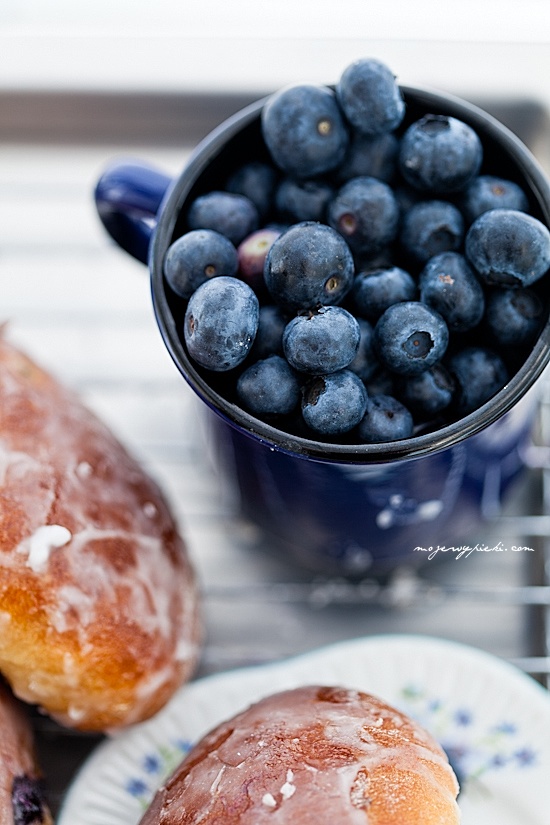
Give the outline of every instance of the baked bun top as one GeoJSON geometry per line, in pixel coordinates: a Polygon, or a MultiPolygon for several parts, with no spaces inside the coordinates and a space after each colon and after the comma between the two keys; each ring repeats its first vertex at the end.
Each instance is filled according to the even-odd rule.
{"type": "Polygon", "coordinates": [[[211,731],[192,750],[156,795],[140,825],[219,825],[283,825],[330,825],[346,823],[359,825],[458,825],[460,816],[456,800],[459,785],[443,750],[423,728],[399,711],[374,696],[355,690],[323,686],[307,686],[270,695],[211,731]]]}
{"type": "Polygon", "coordinates": [[[160,489],[108,429],[78,398],[0,336],[0,670],[18,697],[39,706],[65,726],[100,731],[140,721],[156,712],[189,676],[196,663],[200,638],[197,585],[185,546],[160,489]]]}

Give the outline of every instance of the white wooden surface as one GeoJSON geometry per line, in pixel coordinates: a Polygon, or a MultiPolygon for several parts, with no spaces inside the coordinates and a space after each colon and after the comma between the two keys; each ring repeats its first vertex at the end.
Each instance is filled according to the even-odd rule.
{"type": "MultiPolygon", "coordinates": [[[[153,316],[146,269],[113,245],[96,218],[92,195],[94,185],[106,162],[124,153],[124,147],[108,145],[94,146],[1,144],[0,149],[0,321],[7,321],[7,336],[82,395],[85,402],[99,414],[160,482],[178,517],[199,576],[207,635],[199,674],[278,659],[332,642],[362,635],[389,632],[424,633],[467,642],[529,667],[526,658],[535,654],[529,613],[521,602],[533,592],[520,590],[528,575],[524,556],[481,554],[440,566],[427,565],[422,583],[404,577],[382,592],[375,584],[361,591],[342,582],[325,581],[296,570],[264,549],[262,538],[252,526],[241,521],[209,461],[194,395],[178,375],[163,347],[153,316]],[[423,597],[415,598],[420,585],[423,597]]],[[[45,721],[37,720],[40,746],[49,765],[48,784],[55,808],[68,781],[94,741],[67,735],[45,721]]],[[[511,542],[521,528],[514,517],[540,510],[539,471],[531,472],[507,508],[513,518],[494,523],[484,538],[511,542]]],[[[184,145],[161,150],[146,146],[131,151],[177,174],[190,150],[184,145]]],[[[545,552],[539,540],[537,554],[545,552]]]]}

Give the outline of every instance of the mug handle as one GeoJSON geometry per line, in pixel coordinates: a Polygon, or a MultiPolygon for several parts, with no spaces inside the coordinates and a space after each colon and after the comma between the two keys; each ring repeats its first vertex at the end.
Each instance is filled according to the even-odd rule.
{"type": "Polygon", "coordinates": [[[120,161],[107,168],[98,181],[94,191],[94,197],[97,211],[101,221],[109,234],[120,247],[142,263],[147,263],[151,238],[157,222],[157,213],[173,179],[151,165],[138,161],[120,161]]]}

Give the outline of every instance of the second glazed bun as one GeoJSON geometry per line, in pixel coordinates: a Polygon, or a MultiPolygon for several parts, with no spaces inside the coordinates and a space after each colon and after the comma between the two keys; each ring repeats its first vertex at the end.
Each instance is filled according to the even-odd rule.
{"type": "Polygon", "coordinates": [[[196,745],[157,794],[140,825],[253,825],[345,825],[456,825],[461,821],[457,803],[458,783],[445,754],[429,733],[401,712],[370,694],[338,687],[308,686],[271,695],[215,728],[196,745]]]}

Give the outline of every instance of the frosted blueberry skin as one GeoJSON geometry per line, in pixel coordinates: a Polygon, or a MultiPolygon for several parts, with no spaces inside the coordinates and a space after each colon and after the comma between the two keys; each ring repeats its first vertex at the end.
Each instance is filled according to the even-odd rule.
{"type": "Polygon", "coordinates": [[[374,177],[389,183],[395,178],[397,170],[397,162],[399,143],[397,136],[392,131],[372,137],[353,131],[350,136],[350,142],[344,159],[334,174],[335,178],[341,184],[355,177],[365,176],[374,177]]]}
{"type": "Polygon", "coordinates": [[[328,206],[328,224],[343,236],[353,253],[373,255],[391,243],[397,235],[399,219],[399,209],[397,201],[389,185],[373,177],[361,176],[350,180],[340,188],[328,206]]]}
{"type": "Polygon", "coordinates": [[[374,329],[374,343],[376,353],[382,365],[390,371],[402,375],[416,375],[428,369],[441,359],[447,348],[449,340],[449,332],[444,320],[437,312],[419,301],[397,303],[388,308],[380,318],[374,329]]]}
{"type": "Polygon", "coordinates": [[[257,360],[262,359],[272,354],[283,355],[282,336],[288,320],[279,307],[273,304],[260,305],[259,312],[258,328],[251,351],[251,356],[257,360]]]}
{"type": "Polygon", "coordinates": [[[290,310],[308,309],[317,305],[331,305],[339,303],[351,288],[354,275],[354,260],[350,249],[342,237],[328,225],[312,222],[303,222],[292,226],[274,242],[266,258],[264,270],[264,281],[273,300],[285,309],[290,310]]]}
{"type": "Polygon", "coordinates": [[[414,300],[417,296],[417,284],[411,275],[403,269],[397,266],[390,266],[385,268],[361,272],[356,275],[350,295],[355,309],[358,315],[370,321],[374,324],[387,308],[395,303],[414,300]]]}
{"type": "Polygon", "coordinates": [[[344,70],[336,87],[336,94],[341,107],[348,121],[362,134],[373,136],[396,129],[402,121],[405,113],[405,104],[395,77],[391,71],[384,63],[372,58],[363,58],[355,61],[344,70]]]}
{"type": "Polygon", "coordinates": [[[310,84],[298,84],[283,88],[271,95],[262,109],[261,118],[261,127],[263,138],[276,165],[290,176],[302,179],[324,174],[336,168],[343,160],[349,140],[348,131],[333,91],[327,87],[310,84]]]}
{"type": "Polygon", "coordinates": [[[503,360],[495,351],[485,347],[472,347],[464,348],[450,357],[447,364],[449,370],[456,382],[457,388],[453,403],[453,413],[458,416],[466,415],[480,407],[501,389],[508,380],[508,372],[503,360]]]}
{"type": "Polygon", "coordinates": [[[206,229],[189,231],[172,243],[168,249],[164,261],[164,275],[171,289],[179,296],[186,299],[205,281],[220,275],[234,276],[238,268],[238,257],[236,249],[229,239],[217,232],[206,229]]]}
{"type": "Polygon", "coordinates": [[[367,320],[358,316],[356,319],[360,330],[360,338],[358,350],[353,360],[349,363],[348,368],[356,374],[365,384],[371,380],[379,368],[379,363],[375,353],[373,340],[374,336],[374,329],[371,323],[367,320]]]}
{"type": "Polygon", "coordinates": [[[334,190],[331,185],[323,181],[298,181],[291,178],[285,178],[279,185],[274,196],[275,204],[279,214],[283,217],[293,222],[316,221],[324,222],[328,204],[334,195],[334,190]]]}
{"type": "Polygon", "coordinates": [[[439,200],[427,200],[414,204],[403,214],[399,240],[405,254],[410,255],[416,262],[424,264],[433,256],[446,251],[458,251],[462,247],[465,231],[465,226],[462,214],[458,208],[450,202],[439,200]]]}
{"type": "Polygon", "coordinates": [[[436,418],[442,413],[448,409],[453,399],[455,391],[455,382],[450,374],[441,363],[436,363],[433,367],[415,376],[400,376],[395,379],[395,390],[396,394],[418,422],[429,421],[436,418]]]}
{"type": "Polygon", "coordinates": [[[11,793],[14,825],[39,825],[45,821],[45,817],[46,806],[42,782],[35,778],[24,775],[14,777],[11,793]]]}
{"type": "Polygon", "coordinates": [[[265,219],[271,212],[273,208],[273,198],[279,175],[276,169],[270,164],[260,161],[251,161],[242,165],[231,174],[226,183],[227,192],[244,196],[250,200],[255,206],[261,220],[265,219]]]}
{"type": "Polygon", "coordinates": [[[369,443],[377,443],[402,439],[411,437],[414,429],[413,417],[405,405],[395,398],[391,396],[381,394],[368,399],[365,415],[358,426],[358,434],[360,442],[369,443]]]}
{"type": "Polygon", "coordinates": [[[346,368],[338,372],[313,378],[303,387],[301,408],[303,419],[310,428],[323,435],[338,435],[351,431],[361,420],[366,410],[367,400],[367,392],[363,383],[354,373],[346,368]]]}
{"type": "Polygon", "coordinates": [[[187,221],[189,229],[211,229],[225,236],[236,246],[246,237],[259,228],[259,217],[257,207],[247,198],[241,195],[215,190],[197,197],[190,205],[187,214],[187,221]]]}
{"type": "Polygon", "coordinates": [[[450,332],[464,332],[477,326],[483,317],[485,306],[485,298],[483,289],[473,270],[464,256],[455,252],[445,252],[430,258],[419,277],[420,299],[426,304],[438,312],[444,319],[450,332]]]}
{"type": "Polygon", "coordinates": [[[540,279],[550,269],[550,231],[543,223],[533,216],[517,210],[495,209],[484,213],[476,219],[467,232],[465,240],[465,254],[483,282],[489,285],[509,287],[528,287],[540,279]]]}
{"type": "Polygon", "coordinates": [[[399,168],[404,178],[410,185],[423,192],[438,194],[456,192],[462,189],[479,173],[483,158],[483,149],[481,141],[475,130],[462,121],[450,116],[434,114],[428,114],[410,125],[402,136],[399,153],[399,168]]]}
{"type": "Polygon", "coordinates": [[[503,348],[516,347],[522,347],[533,343],[541,329],[544,319],[544,309],[541,299],[531,288],[519,288],[515,289],[495,288],[488,296],[485,322],[488,330],[494,342],[503,348]]]}
{"type": "Polygon", "coordinates": [[[529,208],[527,196],[522,188],[516,183],[501,177],[489,175],[479,175],[468,184],[460,201],[460,205],[467,222],[471,224],[475,219],[485,212],[495,208],[504,208],[527,212],[529,208]]]}
{"type": "Polygon", "coordinates": [[[356,355],[360,341],[360,330],[358,322],[353,315],[343,308],[338,306],[319,307],[319,308],[297,315],[287,325],[283,334],[283,348],[284,354],[290,365],[298,371],[313,374],[323,374],[332,373],[347,367],[356,355]]]}
{"type": "Polygon", "coordinates": [[[200,365],[212,371],[223,372],[230,370],[242,363],[250,351],[257,331],[259,316],[259,302],[253,290],[241,280],[226,276],[220,276],[201,285],[193,294],[188,303],[184,321],[184,338],[190,357],[200,365]]]}
{"type": "Polygon", "coordinates": [[[288,415],[298,406],[300,398],[300,384],[294,372],[285,359],[278,355],[272,355],[249,366],[239,377],[236,387],[238,399],[249,412],[260,417],[279,416],[288,415]]]}

